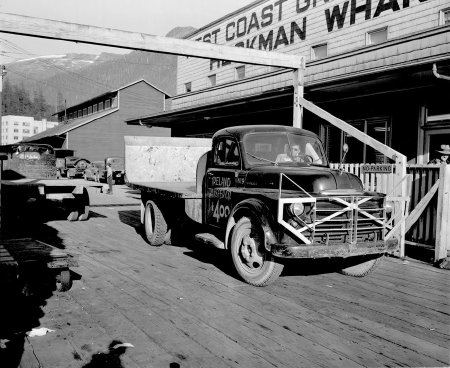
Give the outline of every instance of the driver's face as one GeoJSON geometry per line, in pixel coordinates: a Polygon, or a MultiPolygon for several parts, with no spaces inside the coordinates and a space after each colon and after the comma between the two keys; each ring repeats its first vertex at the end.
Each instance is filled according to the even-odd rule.
{"type": "Polygon", "coordinates": [[[299,145],[293,145],[291,148],[291,154],[294,159],[298,159],[299,157],[300,152],[300,148],[299,145]]]}

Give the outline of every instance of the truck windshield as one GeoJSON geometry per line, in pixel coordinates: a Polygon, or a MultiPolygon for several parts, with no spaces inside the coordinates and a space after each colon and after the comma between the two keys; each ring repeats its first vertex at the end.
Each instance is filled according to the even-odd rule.
{"type": "Polygon", "coordinates": [[[282,132],[278,133],[270,132],[263,132],[259,133],[251,133],[245,136],[243,141],[247,162],[252,165],[256,165],[267,164],[268,161],[278,165],[296,165],[301,164],[326,166],[328,163],[322,147],[321,143],[317,138],[309,136],[282,132]]]}

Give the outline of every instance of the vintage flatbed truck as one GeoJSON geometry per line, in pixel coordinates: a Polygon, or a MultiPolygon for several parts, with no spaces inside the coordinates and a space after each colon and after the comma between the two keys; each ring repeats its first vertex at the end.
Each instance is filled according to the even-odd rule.
{"type": "Polygon", "coordinates": [[[352,174],[330,168],[320,140],[314,133],[297,128],[273,125],[229,127],[216,132],[212,139],[125,137],[125,167],[130,187],[141,190],[141,218],[148,243],[158,246],[168,239],[170,229],[187,218],[201,225],[201,230],[196,235],[197,239],[229,252],[239,276],[248,283],[257,286],[270,285],[281,273],[286,259],[305,259],[328,258],[336,260],[341,272],[347,275],[361,277],[373,271],[383,255],[398,251],[398,239],[384,240],[391,208],[384,194],[364,191],[360,179],[352,174]]]}

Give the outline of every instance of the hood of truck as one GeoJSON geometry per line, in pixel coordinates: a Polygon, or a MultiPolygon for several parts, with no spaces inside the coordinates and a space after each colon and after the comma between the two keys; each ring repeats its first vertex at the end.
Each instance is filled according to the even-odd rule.
{"type": "MultiPolygon", "coordinates": [[[[357,176],[346,172],[341,172],[337,170],[333,170],[327,167],[309,166],[283,166],[261,165],[250,169],[247,174],[245,182],[245,187],[250,188],[278,188],[280,175],[282,173],[289,177],[293,181],[307,192],[320,194],[319,193],[327,191],[346,190],[355,190],[357,193],[363,191],[362,183],[357,176]]],[[[283,180],[287,185],[292,187],[288,180],[283,180]]]]}

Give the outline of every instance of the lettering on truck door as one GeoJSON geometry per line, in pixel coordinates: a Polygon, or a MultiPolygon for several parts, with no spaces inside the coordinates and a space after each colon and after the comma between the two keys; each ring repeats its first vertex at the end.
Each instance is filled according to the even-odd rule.
{"type": "Polygon", "coordinates": [[[232,137],[220,137],[214,142],[213,151],[213,159],[212,166],[208,171],[206,185],[206,222],[213,226],[221,227],[226,226],[227,221],[232,209],[232,201],[231,188],[235,187],[236,173],[241,169],[241,163],[237,141],[232,137]]]}

